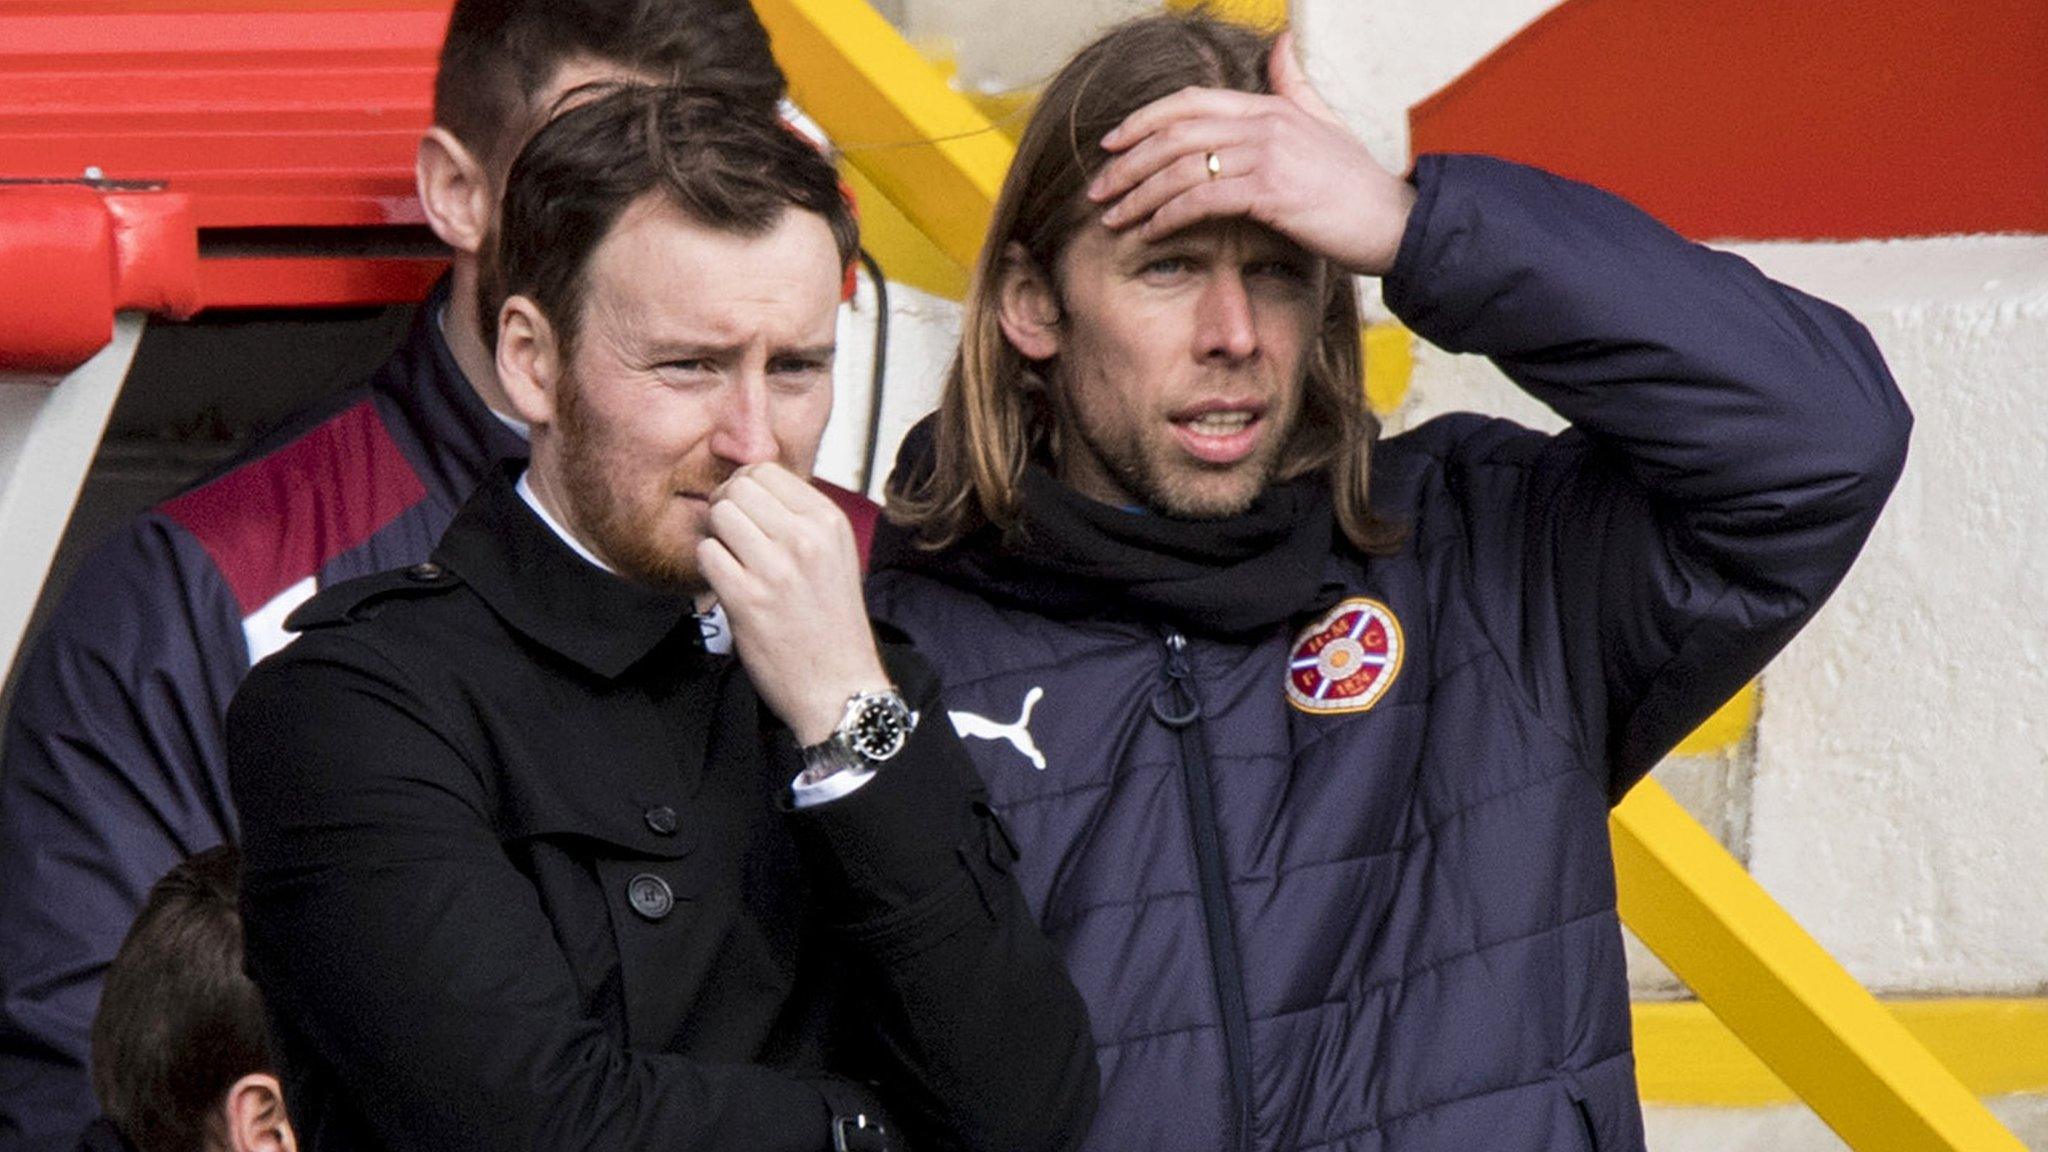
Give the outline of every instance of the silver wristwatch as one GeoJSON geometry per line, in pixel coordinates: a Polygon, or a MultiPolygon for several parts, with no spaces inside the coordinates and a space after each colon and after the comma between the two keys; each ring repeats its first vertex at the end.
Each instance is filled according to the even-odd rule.
{"type": "Polygon", "coordinates": [[[872,769],[899,754],[917,725],[919,714],[909,708],[898,691],[892,686],[881,691],[857,693],[849,699],[841,719],[833,734],[824,740],[800,749],[804,767],[798,782],[813,785],[843,770],[872,769]]]}

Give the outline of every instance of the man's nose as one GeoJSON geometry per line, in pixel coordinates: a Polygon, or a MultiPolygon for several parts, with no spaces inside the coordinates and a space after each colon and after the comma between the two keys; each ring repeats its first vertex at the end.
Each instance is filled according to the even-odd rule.
{"type": "Polygon", "coordinates": [[[711,448],[715,456],[737,466],[776,460],[777,450],[770,423],[770,408],[765,379],[745,378],[734,382],[724,390],[712,435],[711,448]]]}
{"type": "Polygon", "coordinates": [[[1241,277],[1233,273],[1221,273],[1212,277],[1204,289],[1198,308],[1196,335],[1198,356],[1202,359],[1245,360],[1257,354],[1259,344],[1250,299],[1241,277]]]}

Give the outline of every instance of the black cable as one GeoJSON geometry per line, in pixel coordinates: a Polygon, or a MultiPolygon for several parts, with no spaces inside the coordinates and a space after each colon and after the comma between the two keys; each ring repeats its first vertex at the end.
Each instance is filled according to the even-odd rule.
{"type": "Polygon", "coordinates": [[[876,314],[867,441],[860,477],[860,493],[865,496],[870,489],[879,447],[879,436],[883,407],[883,391],[886,367],[889,313],[887,282],[877,261],[864,247],[858,253],[860,261],[872,280],[876,298],[876,314]]]}

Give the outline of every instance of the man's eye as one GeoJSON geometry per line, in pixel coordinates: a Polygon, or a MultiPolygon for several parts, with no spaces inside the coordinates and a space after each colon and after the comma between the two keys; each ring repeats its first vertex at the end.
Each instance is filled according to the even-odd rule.
{"type": "Polygon", "coordinates": [[[792,394],[809,394],[821,387],[829,387],[831,380],[831,363],[830,359],[805,358],[773,359],[768,366],[768,375],[771,386],[781,392],[792,394]]]}
{"type": "Polygon", "coordinates": [[[1309,278],[1309,270],[1300,264],[1289,261],[1266,261],[1250,265],[1247,269],[1248,274],[1297,284],[1306,283],[1309,278]]]}
{"type": "Polygon", "coordinates": [[[1142,273],[1148,277],[1167,278],[1178,276],[1191,270],[1192,262],[1184,256],[1165,256],[1154,259],[1143,266],[1142,273]]]}
{"type": "Polygon", "coordinates": [[[686,358],[664,362],[660,367],[665,371],[677,374],[698,374],[715,370],[713,362],[705,358],[686,358]]]}

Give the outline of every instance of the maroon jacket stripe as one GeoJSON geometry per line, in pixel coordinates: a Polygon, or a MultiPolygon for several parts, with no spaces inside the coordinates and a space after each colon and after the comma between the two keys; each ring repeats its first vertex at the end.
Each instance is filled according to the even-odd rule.
{"type": "Polygon", "coordinates": [[[161,511],[195,535],[224,576],[246,616],[298,581],[317,572],[333,558],[357,546],[425,497],[426,490],[368,400],[341,412],[284,447],[166,503],[161,511]],[[337,484],[336,475],[358,475],[360,480],[337,484]]]}

